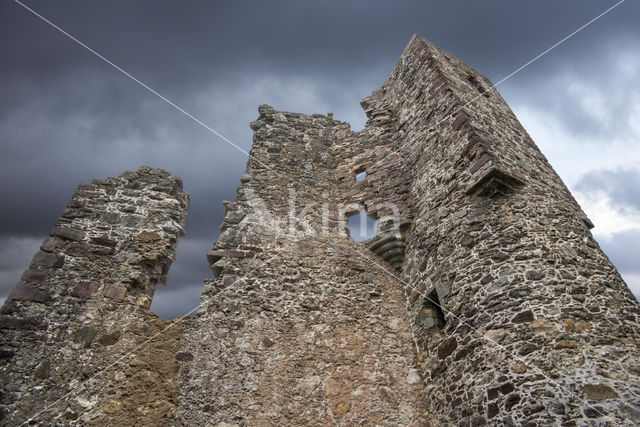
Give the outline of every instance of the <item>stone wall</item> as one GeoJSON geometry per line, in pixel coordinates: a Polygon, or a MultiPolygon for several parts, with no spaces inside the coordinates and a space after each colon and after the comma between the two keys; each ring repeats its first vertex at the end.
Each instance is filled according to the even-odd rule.
{"type": "Polygon", "coordinates": [[[189,199],[179,179],[162,170],[143,167],[135,172],[126,172],[118,177],[79,186],[31,264],[1,309],[0,320],[0,341],[3,425],[17,425],[31,418],[44,423],[100,423],[108,417],[116,425],[128,425],[135,420],[146,423],[162,420],[173,411],[176,341],[177,327],[172,327],[161,338],[144,343],[169,325],[148,311],[156,284],[165,281],[183,226],[189,199]]]}
{"type": "Polygon", "coordinates": [[[640,348],[640,311],[638,303],[590,234],[591,223],[541,153],[488,80],[452,56],[414,36],[387,82],[365,102],[374,106],[370,118],[383,112],[398,130],[398,152],[410,174],[410,190],[415,218],[408,234],[402,276],[420,348],[428,407],[439,420],[446,423],[582,424],[594,421],[631,424],[640,415],[640,348]],[[434,302],[441,305],[446,323],[424,322],[425,310],[430,317],[434,302]]]}
{"type": "Polygon", "coordinates": [[[254,123],[254,143],[235,201],[226,203],[220,237],[205,257],[215,277],[206,281],[197,315],[175,322],[162,321],[148,312],[155,285],[166,277],[189,202],[178,179],[161,170],[147,168],[79,188],[0,313],[3,423],[12,424],[31,418],[44,423],[210,425],[633,425],[640,422],[640,306],[591,235],[592,224],[489,81],[446,52],[415,35],[384,85],[361,102],[369,120],[360,133],[329,115],[285,113],[263,104],[254,123]],[[381,221],[377,237],[357,244],[349,237],[346,218],[362,210],[381,221]],[[359,172],[367,172],[364,181],[355,181],[359,172]]]}
{"type": "Polygon", "coordinates": [[[181,340],[177,420],[180,425],[227,423],[233,425],[352,425],[365,423],[399,425],[423,425],[428,422],[420,377],[417,370],[417,356],[402,288],[395,278],[372,266],[370,260],[359,255],[365,247],[352,241],[345,232],[345,222],[338,212],[343,196],[340,183],[349,179],[352,189],[356,177],[337,171],[343,149],[353,137],[348,125],[321,115],[310,116],[278,112],[267,106],[261,106],[259,119],[251,124],[255,137],[250,159],[235,201],[224,203],[227,210],[220,238],[207,256],[216,278],[206,283],[197,318],[186,321],[181,340]]]}
{"type": "Polygon", "coordinates": [[[314,423],[350,424],[356,422],[535,425],[540,424],[634,423],[639,417],[639,305],[588,231],[593,226],[488,79],[419,37],[413,37],[386,83],[361,103],[370,120],[362,132],[351,132],[346,125],[326,116],[283,113],[261,105],[259,119],[253,123],[254,145],[235,203],[228,202],[222,236],[207,256],[216,278],[206,284],[200,317],[191,323],[182,337],[186,362],[180,364],[180,422],[186,424],[195,413],[199,420],[245,424],[314,423]],[[378,237],[357,245],[345,236],[345,217],[361,210],[382,220],[378,237]],[[393,354],[402,347],[400,363],[389,372],[382,354],[393,354]],[[344,393],[338,404],[330,398],[337,377],[344,393]],[[365,335],[382,346],[363,349],[358,341],[365,335]],[[390,334],[385,324],[411,329],[411,334],[390,334]],[[352,340],[336,347],[336,338],[346,332],[352,340]],[[381,306],[375,295],[379,289],[388,298],[381,306]],[[366,180],[356,183],[355,173],[366,171],[366,180]],[[418,395],[412,387],[417,380],[423,387],[418,395]],[[207,365],[206,381],[198,369],[207,365]],[[390,407],[388,389],[396,392],[390,407]],[[323,231],[310,236],[309,229],[323,231]]]}

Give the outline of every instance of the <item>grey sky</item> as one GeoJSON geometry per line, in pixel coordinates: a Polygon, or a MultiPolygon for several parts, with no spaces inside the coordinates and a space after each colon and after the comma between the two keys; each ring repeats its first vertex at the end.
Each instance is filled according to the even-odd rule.
{"type": "MultiPolygon", "coordinates": [[[[248,124],[257,117],[257,105],[267,103],[286,111],[334,113],[335,118],[351,122],[354,129],[362,128],[365,118],[358,102],[383,83],[412,34],[416,32],[457,56],[496,82],[617,2],[580,0],[523,2],[503,1],[186,1],[127,1],[91,2],[65,1],[24,1],[28,5],[247,150],[252,136],[248,124]]],[[[203,278],[210,277],[204,254],[217,236],[223,212],[221,200],[233,200],[246,157],[10,0],[0,0],[0,167],[2,207],[0,211],[0,298],[8,294],[78,184],[147,165],[164,168],[182,177],[193,202],[168,286],[159,288],[152,308],[165,317],[189,311],[197,302],[203,278]]],[[[595,234],[636,294],[640,294],[640,266],[632,256],[640,231],[640,169],[640,94],[637,83],[640,79],[640,3],[629,0],[509,80],[498,88],[595,222],[595,234]]]]}

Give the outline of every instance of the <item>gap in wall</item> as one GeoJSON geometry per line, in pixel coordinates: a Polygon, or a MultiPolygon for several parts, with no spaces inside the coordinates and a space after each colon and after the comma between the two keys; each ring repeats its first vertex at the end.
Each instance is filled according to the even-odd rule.
{"type": "Polygon", "coordinates": [[[350,236],[354,241],[359,242],[370,239],[376,236],[379,226],[379,220],[366,214],[365,208],[361,208],[360,212],[349,217],[347,221],[347,226],[350,236]]]}

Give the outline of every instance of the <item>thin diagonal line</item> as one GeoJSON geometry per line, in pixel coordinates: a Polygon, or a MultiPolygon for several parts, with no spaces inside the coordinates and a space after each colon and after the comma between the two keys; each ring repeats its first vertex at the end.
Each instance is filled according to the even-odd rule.
{"type": "MultiPolygon", "coordinates": [[[[278,174],[274,169],[260,161],[243,149],[221,134],[156,91],[73,36],[18,0],[13,1],[18,4],[104,61],[161,99],[237,149],[264,166],[278,174]]],[[[570,34],[492,86],[494,88],[519,72],[596,21],[627,0],[622,0],[617,3],[570,34]]],[[[137,350],[181,321],[175,321],[159,332],[90,378],[95,378],[137,350]]],[[[388,271],[370,257],[365,255],[361,251],[355,250],[359,255],[382,269],[397,280],[412,287],[394,274],[388,271]]],[[[463,320],[431,299],[425,295],[419,294],[448,313],[477,331],[472,325],[469,325],[463,320]]],[[[32,418],[37,416],[68,396],[76,390],[72,390],[36,414],[32,418]]],[[[482,95],[478,95],[458,109],[458,111],[482,95]]],[[[249,273],[270,261],[274,256],[248,272],[249,273]]],[[[202,303],[197,307],[191,310],[185,316],[190,314],[200,307],[202,303]]],[[[502,347],[501,345],[489,338],[484,338],[502,347]]],[[[209,301],[220,293],[216,294],[205,301],[209,301]]],[[[238,279],[229,286],[242,279],[238,279]]],[[[576,396],[577,400],[583,400],[576,396]]],[[[439,121],[436,126],[443,122],[439,121]]],[[[582,401],[590,406],[588,402],[582,401]]]]}
{"type": "Polygon", "coordinates": [[[15,2],[78,44],[123,74],[141,86],[173,107],[194,121],[238,150],[262,165],[279,175],[279,173],[271,167],[253,156],[244,149],[193,115],[134,76],[75,37],[37,12],[27,6],[19,0],[12,0],[15,2]]]}
{"type": "MultiPolygon", "coordinates": [[[[545,50],[541,53],[518,68],[496,83],[490,86],[489,89],[484,90],[481,94],[476,96],[456,109],[452,110],[447,116],[443,118],[435,124],[429,127],[432,129],[438,126],[468,105],[472,103],[489,91],[491,89],[495,89],[496,87],[512,77],[530,65],[586,28],[613,10],[626,1],[627,0],[621,0],[568,35],[545,50]]],[[[387,156],[395,154],[399,156],[399,151],[404,147],[401,147],[387,154],[387,156]]],[[[381,159],[372,166],[376,166],[385,159],[381,159]]]]}
{"type": "MultiPolygon", "coordinates": [[[[378,262],[376,257],[363,253],[363,251],[359,246],[354,248],[334,243],[333,245],[349,251],[353,251],[361,258],[377,267],[400,283],[407,286],[409,291],[413,292],[417,290],[417,282],[413,285],[405,281],[388,268],[378,262]]],[[[524,357],[512,353],[506,346],[483,334],[484,339],[500,348],[510,352],[513,360],[519,361],[528,367],[532,367],[536,370],[560,391],[566,391],[561,385],[548,375],[532,361],[528,362],[524,357]]],[[[426,292],[430,289],[426,289],[422,292],[417,292],[423,300],[427,300],[442,310],[445,314],[449,315],[474,331],[482,333],[482,331],[462,318],[458,316],[452,311],[447,309],[440,304],[429,297],[426,292]]],[[[276,227],[257,222],[246,222],[250,224],[261,226],[275,230],[278,236],[294,241],[298,241],[298,236],[308,236],[303,232],[296,232],[295,234],[283,233],[276,227]]],[[[574,393],[570,393],[572,397],[581,402],[603,416],[607,415],[596,408],[587,401],[581,398],[574,393]]],[[[411,328],[412,336],[418,353],[420,350],[413,328],[411,328]]],[[[410,306],[408,300],[405,295],[405,305],[410,306]]],[[[329,246],[329,243],[319,242],[321,244],[329,246]]]]}
{"type": "MultiPolygon", "coordinates": [[[[194,308],[184,314],[179,318],[174,319],[169,325],[129,351],[101,370],[86,380],[87,382],[98,377],[114,366],[118,364],[124,359],[128,357],[157,337],[183,321],[185,317],[192,314],[212,299],[217,297],[223,291],[240,281],[246,276],[276,258],[280,254],[277,254],[268,259],[246,272],[244,276],[239,278],[232,283],[225,287],[215,294],[201,302],[194,308]]],[[[43,413],[51,408],[59,402],[65,399],[76,392],[76,391],[85,384],[80,384],[73,388],[65,394],[26,420],[21,425],[25,425],[43,413]]]]}
{"type": "Polygon", "coordinates": [[[491,88],[494,88],[510,78],[542,57],[584,29],[626,1],[627,0],[621,0],[603,12],[580,27],[573,32],[562,39],[526,63],[514,71],[498,82],[494,84],[491,88]]]}
{"type": "MultiPolygon", "coordinates": [[[[359,256],[376,266],[402,284],[408,286],[409,290],[415,291],[417,283],[414,285],[406,282],[401,278],[382,265],[372,256],[364,254],[362,250],[358,247],[354,248],[339,244],[333,245],[354,252],[359,256]]],[[[168,326],[134,348],[88,379],[93,380],[154,339],[183,320],[183,317],[172,322],[168,326]]],[[[452,316],[463,324],[469,326],[473,331],[481,332],[480,330],[430,298],[426,293],[426,291],[418,293],[422,298],[429,301],[440,308],[443,312],[452,316]]],[[[297,236],[307,236],[302,232],[297,232],[294,234],[283,232],[279,229],[270,225],[257,222],[248,222],[246,223],[270,228],[276,231],[276,237],[282,237],[295,242],[299,240],[297,236]]],[[[79,385],[62,396],[25,421],[22,425],[24,425],[77,391],[83,385],[79,385]]],[[[209,302],[220,295],[224,290],[229,288],[239,282],[243,278],[239,278],[229,285],[225,287],[215,294],[203,301],[195,308],[186,313],[184,316],[188,316],[198,309],[204,306],[209,302]]],[[[537,370],[555,386],[562,392],[563,388],[536,365],[528,362],[523,358],[513,355],[515,360],[523,362],[526,366],[531,367],[537,370]]],[[[245,275],[245,276],[275,259],[278,255],[277,254],[250,270],[245,275]]],[[[590,407],[602,415],[606,415],[576,395],[572,394],[574,398],[590,407]]],[[[489,337],[483,336],[487,340],[500,348],[507,349],[506,347],[489,337]]],[[[420,350],[417,341],[413,328],[411,328],[412,335],[417,352],[420,350]]],[[[328,246],[330,244],[321,242],[320,243],[328,246]]],[[[407,300],[404,304],[408,304],[407,300]]]]}
{"type": "MultiPolygon", "coordinates": [[[[374,265],[403,285],[406,285],[411,293],[417,290],[417,284],[408,283],[388,268],[378,262],[377,258],[373,256],[365,254],[360,247],[353,248],[348,246],[333,243],[333,245],[354,253],[366,261],[374,265]]],[[[508,351],[511,355],[512,360],[521,361],[526,367],[531,367],[536,370],[560,391],[566,391],[561,385],[548,375],[532,361],[528,362],[524,357],[513,354],[506,346],[483,334],[484,339],[502,349],[508,351]]],[[[445,314],[449,315],[474,331],[482,333],[482,331],[452,311],[447,309],[427,295],[428,288],[421,292],[417,292],[423,300],[427,300],[442,310],[445,314]]],[[[257,222],[246,222],[250,224],[261,226],[275,230],[278,236],[294,241],[298,241],[298,236],[306,236],[305,232],[296,232],[295,234],[283,233],[276,227],[257,222]]],[[[585,400],[571,392],[572,397],[581,402],[603,416],[607,415],[585,400]]],[[[412,335],[417,352],[421,351],[414,331],[411,327],[412,335]]],[[[408,300],[405,295],[405,305],[410,306],[408,300]]],[[[329,243],[319,242],[321,244],[329,246],[329,243]]]]}

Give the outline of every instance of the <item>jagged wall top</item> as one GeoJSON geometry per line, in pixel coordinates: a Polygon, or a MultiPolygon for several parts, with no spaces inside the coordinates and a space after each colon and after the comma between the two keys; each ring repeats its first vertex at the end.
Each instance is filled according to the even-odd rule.
{"type": "MultiPolygon", "coordinates": [[[[169,267],[175,256],[178,239],[183,233],[183,225],[190,197],[182,188],[182,180],[161,169],[142,167],[134,172],[125,172],[118,177],[79,186],[8,299],[2,307],[0,315],[1,347],[0,356],[8,361],[2,368],[4,401],[1,415],[7,416],[2,423],[18,424],[35,415],[41,420],[66,423],[79,417],[85,422],[102,415],[91,411],[99,398],[105,405],[106,396],[115,396],[129,389],[153,386],[153,381],[147,381],[143,387],[129,373],[125,375],[123,366],[115,366],[116,362],[136,349],[135,340],[149,328],[157,328],[157,322],[148,311],[157,282],[166,280],[169,267]],[[111,365],[113,371],[95,381],[84,381],[101,373],[102,368],[111,365]],[[69,402],[60,398],[71,392],[77,397],[69,402]],[[38,414],[41,409],[55,403],[46,413],[38,414]]],[[[120,410],[112,409],[111,416],[127,418],[120,410]]],[[[163,405],[146,413],[168,412],[163,405]]],[[[164,388],[157,386],[157,390],[170,391],[173,386],[164,388]]],[[[155,395],[159,402],[166,398],[155,395]]]]}

